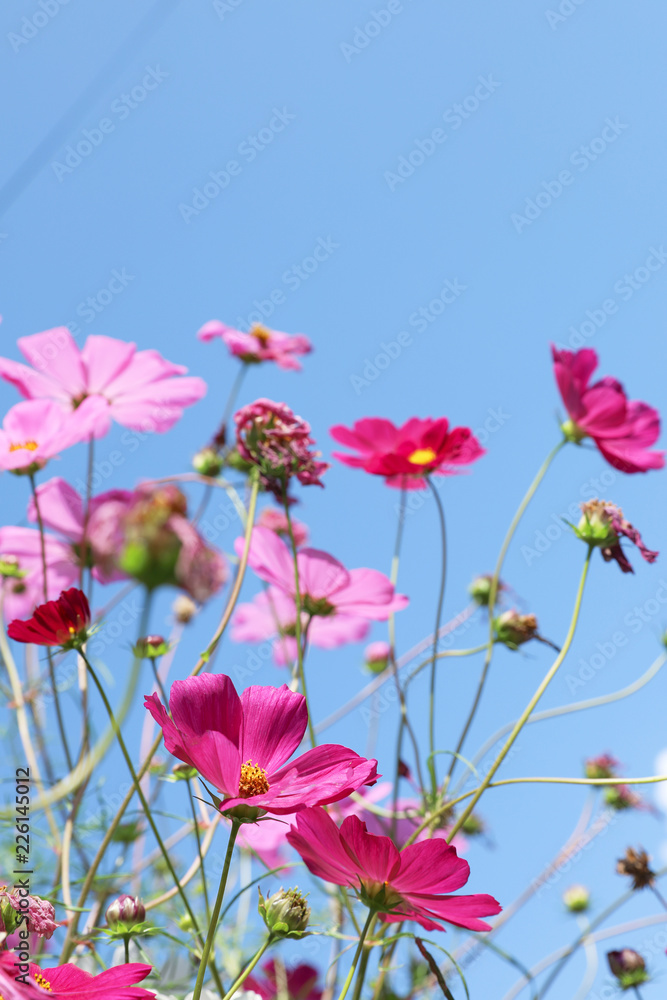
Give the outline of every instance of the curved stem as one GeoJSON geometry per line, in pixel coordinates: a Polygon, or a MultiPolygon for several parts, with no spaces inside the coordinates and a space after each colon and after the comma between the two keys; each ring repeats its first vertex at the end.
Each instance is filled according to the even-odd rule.
{"type": "Polygon", "coordinates": [[[205,909],[208,922],[210,923],[211,915],[210,907],[204,863],[204,856],[202,850],[202,844],[198,818],[196,812],[193,790],[189,778],[186,782],[186,787],[193,820],[194,829],[197,845],[197,849],[205,905],[205,909]]]}
{"type": "MultiPolygon", "coordinates": [[[[506,555],[517,528],[526,510],[554,459],[567,442],[564,437],[551,451],[543,463],[520,504],[505,535],[491,581],[488,606],[489,642],[486,657],[473,703],[457,745],[457,753],[461,752],[479,707],[487,679],[493,655],[494,624],[495,608],[500,580],[500,576],[506,555]]],[[[456,765],[457,757],[453,757],[445,784],[445,789],[450,782],[456,765]]]]}
{"type": "Polygon", "coordinates": [[[237,819],[233,819],[231,827],[225,859],[218,892],[211,917],[206,940],[204,946],[193,994],[193,1000],[200,1000],[205,976],[215,937],[220,911],[222,904],[232,857],[236,838],[240,824],[237,819]]]}
{"type": "Polygon", "coordinates": [[[223,1000],[230,1000],[253,970],[272,942],[270,934],[260,947],[250,962],[239,976],[230,989],[225,995],[223,1000]]]}
{"type": "Polygon", "coordinates": [[[372,922],[375,916],[373,911],[369,910],[367,918],[361,933],[352,964],[344,983],[340,994],[338,1000],[344,1000],[351,984],[361,955],[363,950],[365,939],[369,931],[372,922]]]}
{"type": "Polygon", "coordinates": [[[429,694],[429,751],[428,766],[431,778],[431,788],[434,802],[437,795],[438,788],[437,771],[435,757],[435,704],[436,682],[436,664],[438,637],[444,601],[447,567],[447,550],[446,527],[443,505],[436,488],[428,477],[427,480],[428,484],[431,489],[436,504],[440,529],[442,553],[441,573],[434,631],[429,694]]]}

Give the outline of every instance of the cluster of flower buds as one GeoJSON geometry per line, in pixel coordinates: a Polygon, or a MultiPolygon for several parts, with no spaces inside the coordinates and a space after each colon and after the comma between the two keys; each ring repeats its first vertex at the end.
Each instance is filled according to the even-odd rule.
{"type": "Polygon", "coordinates": [[[287,890],[282,889],[278,892],[264,898],[260,889],[258,910],[273,938],[299,938],[303,937],[308,925],[311,911],[305,898],[297,888],[291,888],[287,890]]]}
{"type": "Polygon", "coordinates": [[[259,470],[261,486],[283,501],[291,478],[296,477],[302,485],[323,485],[320,478],[329,465],[319,460],[319,453],[312,451],[314,441],[310,435],[310,425],[283,403],[276,403],[268,399],[261,399],[240,409],[235,415],[238,454],[242,460],[259,470]]]}
{"type": "Polygon", "coordinates": [[[650,977],[646,969],[645,959],[635,950],[628,948],[612,951],[607,954],[608,963],[611,971],[622,990],[630,990],[648,981],[650,977]]]}

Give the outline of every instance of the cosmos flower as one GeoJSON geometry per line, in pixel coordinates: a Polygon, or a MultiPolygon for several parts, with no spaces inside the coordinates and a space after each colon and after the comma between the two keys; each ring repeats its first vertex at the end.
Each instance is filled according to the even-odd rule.
{"type": "Polygon", "coordinates": [[[644,402],[628,400],[622,385],[615,379],[607,376],[590,385],[590,380],[598,362],[597,352],[589,348],[573,352],[552,347],[554,371],[561,396],[570,418],[562,427],[566,437],[577,444],[587,437],[591,438],[607,461],[615,468],[626,473],[644,472],[664,467],[664,453],[649,450],[660,435],[660,417],[658,411],[644,402]]]}
{"type": "Polygon", "coordinates": [[[469,465],[486,453],[470,429],[465,427],[450,428],[448,418],[412,418],[400,427],[396,427],[390,420],[379,418],[367,418],[357,421],[351,429],[341,425],[332,426],[330,432],[335,441],[356,451],[357,455],[334,452],[334,457],[349,466],[363,469],[370,474],[383,476],[387,485],[397,488],[414,489],[425,488],[428,475],[451,475],[460,471],[459,466],[469,465]]]}
{"type": "Polygon", "coordinates": [[[302,334],[292,335],[270,329],[261,324],[254,324],[247,333],[232,328],[217,320],[212,320],[203,325],[198,332],[197,337],[205,343],[220,337],[233,356],[239,357],[242,362],[254,364],[269,361],[275,362],[282,369],[300,371],[302,366],[295,357],[310,353],[312,346],[308,338],[302,334]]]}
{"type": "Polygon", "coordinates": [[[167,431],[181,418],[184,408],[198,401],[206,393],[206,383],[199,377],[185,376],[188,368],[168,362],[155,350],[137,351],[135,344],[100,335],[89,336],[81,351],[67,327],[59,327],[19,339],[17,346],[30,365],[0,357],[0,376],[15,386],[23,396],[29,399],[53,400],[67,413],[75,411],[89,398],[96,398],[100,404],[95,425],[95,437],[101,436],[109,430],[112,420],[137,431],[167,431]]]}
{"type": "Polygon", "coordinates": [[[441,839],[423,840],[399,851],[389,837],[371,835],[359,817],[352,815],[345,819],[339,829],[323,808],[309,808],[299,813],[287,836],[289,843],[297,850],[311,873],[329,882],[355,889],[369,906],[378,911],[386,922],[415,921],[428,930],[445,930],[439,920],[472,930],[489,930],[491,926],[478,918],[499,913],[501,908],[493,897],[483,894],[455,896],[449,894],[465,885],[469,877],[469,864],[457,856],[456,849],[441,839]]]}
{"type": "Polygon", "coordinates": [[[0,468],[19,474],[33,473],[44,467],[50,459],[54,458],[67,448],[91,438],[94,434],[100,412],[100,404],[92,400],[72,413],[68,413],[51,400],[29,400],[17,404],[11,408],[5,416],[0,434],[0,468]]]}
{"type": "Polygon", "coordinates": [[[47,602],[37,607],[32,617],[26,621],[15,620],[10,623],[7,630],[9,637],[19,642],[50,646],[59,646],[65,649],[79,648],[87,637],[87,631],[91,621],[91,614],[89,604],[85,594],[75,587],[62,592],[57,600],[47,602]]]}
{"type": "Polygon", "coordinates": [[[173,683],[169,702],[171,718],[155,693],[145,699],[145,706],[163,730],[166,748],[183,762],[193,767],[223,795],[221,809],[224,813],[241,806],[241,814],[255,820],[261,813],[288,814],[308,806],[338,801],[365,784],[373,784],[377,778],[377,762],[360,757],[353,751],[338,745],[320,745],[289,761],[304,737],[308,719],[305,698],[284,685],[280,688],[251,686],[239,697],[230,678],[225,675],[203,674],[173,683]]]}

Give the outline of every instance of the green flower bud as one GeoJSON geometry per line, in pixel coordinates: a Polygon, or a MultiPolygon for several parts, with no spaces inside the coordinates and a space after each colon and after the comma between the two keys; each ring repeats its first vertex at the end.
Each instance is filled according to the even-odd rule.
{"type": "Polygon", "coordinates": [[[220,455],[213,447],[207,446],[199,451],[193,458],[192,463],[194,470],[200,474],[207,477],[214,478],[218,476],[224,466],[224,460],[220,455]]]}
{"type": "Polygon", "coordinates": [[[521,645],[538,636],[538,625],[536,616],[532,614],[522,615],[514,610],[509,610],[497,617],[494,622],[497,641],[502,643],[512,650],[516,650],[521,645]]]}
{"type": "Polygon", "coordinates": [[[260,889],[258,910],[270,932],[274,936],[289,937],[301,937],[307,928],[311,912],[305,897],[295,888],[280,891],[264,899],[260,889]]]}
{"type": "Polygon", "coordinates": [[[156,659],[166,654],[170,648],[170,644],[161,635],[149,635],[138,639],[134,647],[134,653],[137,658],[148,659],[156,659]]]}
{"type": "Polygon", "coordinates": [[[610,969],[624,991],[631,989],[649,980],[644,959],[639,953],[629,948],[608,952],[607,957],[610,969]]]}
{"type": "Polygon", "coordinates": [[[567,909],[572,913],[578,913],[586,911],[590,904],[590,892],[584,885],[573,885],[564,891],[562,898],[567,909]]]}
{"type": "Polygon", "coordinates": [[[137,925],[143,923],[146,916],[146,912],[143,902],[137,897],[123,894],[110,904],[106,911],[106,921],[110,930],[121,933],[130,931],[137,925]]]}

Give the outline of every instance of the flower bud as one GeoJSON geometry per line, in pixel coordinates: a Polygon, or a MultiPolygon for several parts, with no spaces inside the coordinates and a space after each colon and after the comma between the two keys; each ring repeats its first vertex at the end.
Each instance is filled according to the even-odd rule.
{"type": "Polygon", "coordinates": [[[494,623],[497,641],[506,645],[509,649],[516,650],[521,645],[533,639],[538,637],[538,625],[536,616],[532,614],[522,615],[515,610],[508,610],[496,618],[494,623]]]}
{"type": "Polygon", "coordinates": [[[461,832],[470,837],[479,836],[485,833],[486,829],[486,825],[479,815],[473,812],[464,821],[461,828],[461,832]]]}
{"type": "Polygon", "coordinates": [[[644,959],[639,953],[629,948],[624,949],[608,952],[607,957],[610,969],[623,989],[630,989],[649,980],[644,959]]]}
{"type": "Polygon", "coordinates": [[[133,926],[143,923],[146,916],[146,912],[143,902],[137,897],[123,894],[110,904],[106,911],[107,926],[113,931],[131,930],[133,926]]]}
{"type": "Polygon", "coordinates": [[[615,506],[606,502],[595,499],[581,504],[582,516],[575,530],[578,537],[590,545],[598,547],[606,547],[618,544],[618,537],[612,522],[612,510],[615,506]]]}
{"type": "Polygon", "coordinates": [[[177,622],[181,624],[187,624],[193,619],[197,612],[197,606],[193,600],[185,594],[180,594],[174,601],[172,605],[172,612],[177,622]]]}
{"type": "Polygon", "coordinates": [[[0,556],[0,577],[21,580],[27,575],[27,571],[21,570],[18,558],[12,555],[0,556]]]}
{"type": "Polygon", "coordinates": [[[575,884],[566,889],[563,893],[562,899],[567,909],[572,913],[579,913],[587,910],[590,903],[590,892],[586,886],[575,884]]]}
{"type": "Polygon", "coordinates": [[[192,464],[195,471],[204,476],[214,478],[218,476],[224,466],[224,460],[220,454],[213,448],[209,446],[202,449],[193,457],[192,464]]]}
{"type": "Polygon", "coordinates": [[[604,798],[605,804],[615,811],[623,811],[635,808],[641,808],[644,804],[642,798],[627,785],[616,785],[605,788],[604,798]]]}
{"type": "Polygon", "coordinates": [[[230,467],[240,472],[247,473],[253,468],[253,463],[248,461],[242,457],[237,448],[232,448],[228,453],[226,457],[226,464],[230,467]]]}
{"type": "MultiPolygon", "coordinates": [[[[483,574],[473,579],[472,583],[468,586],[468,592],[476,604],[486,607],[489,604],[492,580],[493,578],[492,574],[483,574]]],[[[499,593],[505,586],[498,580],[497,592],[499,593]]]]}
{"type": "Polygon", "coordinates": [[[161,635],[148,635],[137,640],[134,650],[135,656],[144,659],[156,659],[164,655],[169,651],[170,645],[161,635]]]}
{"type": "Polygon", "coordinates": [[[593,758],[586,759],[584,766],[585,776],[590,779],[607,779],[617,777],[617,770],[621,764],[609,753],[605,753],[593,758]]]}
{"type": "Polygon", "coordinates": [[[380,674],[387,668],[391,654],[391,648],[390,644],[384,641],[378,641],[368,645],[365,650],[364,655],[364,660],[366,668],[371,672],[375,674],[380,674]]]}
{"type": "Polygon", "coordinates": [[[259,894],[260,901],[258,909],[272,935],[300,937],[307,928],[311,910],[304,897],[297,888],[280,891],[264,899],[260,889],[259,894]]]}
{"type": "Polygon", "coordinates": [[[198,773],[196,768],[184,763],[176,764],[172,769],[172,780],[190,780],[198,775],[198,773]]]}

